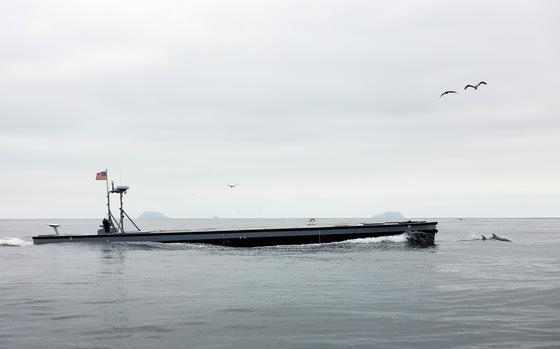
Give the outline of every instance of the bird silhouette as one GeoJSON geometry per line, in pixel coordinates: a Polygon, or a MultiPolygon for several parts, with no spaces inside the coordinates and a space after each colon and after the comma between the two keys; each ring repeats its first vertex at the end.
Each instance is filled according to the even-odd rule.
{"type": "Polygon", "coordinates": [[[237,184],[228,184],[226,185],[230,188],[233,188],[239,185],[237,184]]]}
{"type": "Polygon", "coordinates": [[[453,90],[449,90],[444,92],[440,95],[440,98],[445,95],[450,94],[456,94],[457,92],[453,90]]]}
{"type": "Polygon", "coordinates": [[[464,87],[464,91],[465,90],[470,87],[476,90],[477,90],[477,88],[481,85],[486,85],[488,84],[484,81],[480,81],[479,83],[475,85],[468,84],[464,87]]]}

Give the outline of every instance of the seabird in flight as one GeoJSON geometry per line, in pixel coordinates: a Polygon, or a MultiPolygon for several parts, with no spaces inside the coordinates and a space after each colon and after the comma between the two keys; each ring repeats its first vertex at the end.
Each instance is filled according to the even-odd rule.
{"type": "Polygon", "coordinates": [[[449,90],[444,92],[440,95],[440,98],[445,95],[450,94],[456,94],[457,92],[453,90],[449,90]]]}
{"type": "Polygon", "coordinates": [[[233,188],[239,185],[237,184],[228,184],[226,185],[230,188],[233,188]]]}
{"type": "Polygon", "coordinates": [[[475,89],[476,91],[477,89],[480,85],[486,85],[488,84],[484,81],[480,81],[477,85],[473,85],[467,84],[464,88],[465,90],[470,87],[475,89]]]}

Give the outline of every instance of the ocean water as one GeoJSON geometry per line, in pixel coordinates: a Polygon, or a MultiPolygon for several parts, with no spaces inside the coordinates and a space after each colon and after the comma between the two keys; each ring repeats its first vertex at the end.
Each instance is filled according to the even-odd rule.
{"type": "MultiPolygon", "coordinates": [[[[61,223],[61,233],[93,233],[100,220],[0,220],[0,348],[513,348],[560,348],[560,219],[465,219],[439,219],[436,247],[412,248],[405,245],[403,237],[353,240],[341,243],[251,248],[233,248],[188,244],[136,243],[31,245],[31,235],[50,233],[49,222],[61,223]],[[514,242],[481,241],[481,234],[505,236],[514,242]]],[[[286,226],[304,224],[304,219],[183,219],[138,222],[144,229],[263,226],[286,226]]],[[[367,222],[367,219],[319,219],[318,223],[367,222]]]]}

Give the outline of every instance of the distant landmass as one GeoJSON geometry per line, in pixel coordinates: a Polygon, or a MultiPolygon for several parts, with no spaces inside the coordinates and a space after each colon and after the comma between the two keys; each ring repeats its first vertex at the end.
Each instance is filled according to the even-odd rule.
{"type": "Polygon", "coordinates": [[[144,211],[139,217],[138,215],[138,219],[168,219],[171,217],[168,217],[162,213],[161,212],[153,211],[144,211]]]}
{"type": "Polygon", "coordinates": [[[404,220],[405,218],[400,212],[396,211],[390,211],[379,214],[376,214],[371,217],[375,219],[388,220],[404,220]]]}

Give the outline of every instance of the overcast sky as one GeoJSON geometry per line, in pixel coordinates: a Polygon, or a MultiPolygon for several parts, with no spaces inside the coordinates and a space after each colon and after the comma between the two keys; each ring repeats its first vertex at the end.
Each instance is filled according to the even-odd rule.
{"type": "Polygon", "coordinates": [[[209,1],[108,1],[0,1],[0,218],[59,217],[102,217],[105,212],[104,182],[94,180],[95,173],[108,167],[111,180],[131,187],[127,200],[129,213],[134,217],[146,210],[160,211],[172,217],[364,217],[394,209],[409,217],[507,217],[560,216],[560,1],[209,1]],[[465,83],[488,82],[477,90],[463,91],[465,83]],[[455,89],[460,93],[437,98],[446,89],[455,89]],[[229,190],[227,183],[240,185],[229,190]]]}

